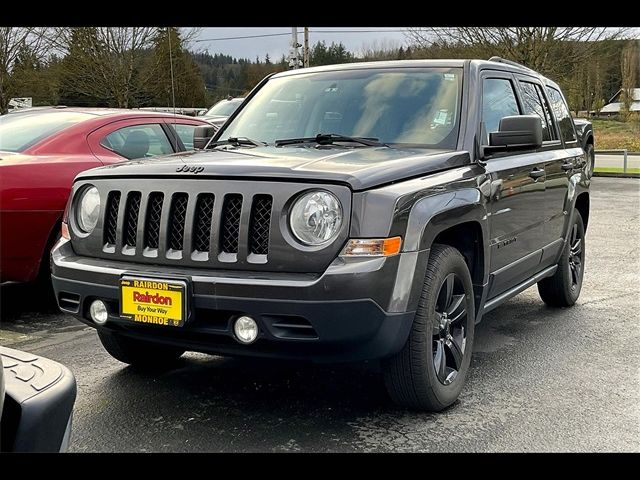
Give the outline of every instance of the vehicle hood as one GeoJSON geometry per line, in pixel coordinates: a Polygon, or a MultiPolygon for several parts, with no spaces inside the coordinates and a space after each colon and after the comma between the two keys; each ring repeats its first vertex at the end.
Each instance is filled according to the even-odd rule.
{"type": "Polygon", "coordinates": [[[362,190],[404,179],[470,164],[469,152],[421,149],[380,147],[346,148],[329,146],[320,148],[295,146],[285,147],[266,146],[253,148],[222,149],[184,153],[140,161],[131,161],[90,170],[80,174],[78,178],[113,177],[150,177],[183,176],[187,178],[201,178],[205,177],[259,179],[293,181],[297,180],[348,184],[353,190],[362,190]]]}
{"type": "Polygon", "coordinates": [[[199,118],[212,123],[224,123],[229,117],[230,116],[213,115],[209,115],[209,116],[205,115],[200,117],[199,118]]]}

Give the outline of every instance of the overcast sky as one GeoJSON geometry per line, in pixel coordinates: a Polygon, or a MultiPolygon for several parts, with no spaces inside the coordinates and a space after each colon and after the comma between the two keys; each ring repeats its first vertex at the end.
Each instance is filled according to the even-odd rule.
{"type": "MultiPolygon", "coordinates": [[[[267,52],[273,61],[279,60],[284,53],[288,57],[291,38],[291,27],[206,27],[201,29],[197,41],[192,44],[191,49],[198,51],[208,50],[210,54],[221,53],[227,54],[237,57],[255,59],[256,55],[263,61],[267,52]],[[281,32],[287,35],[257,38],[217,40],[208,40],[217,38],[280,34],[281,32]]],[[[312,47],[316,42],[324,40],[328,45],[332,42],[342,42],[348,50],[356,53],[364,48],[398,46],[405,45],[405,35],[400,27],[310,27],[310,33],[309,43],[312,47]],[[333,32],[326,33],[319,30],[339,31],[344,33],[333,32]],[[352,31],[357,31],[357,33],[344,32],[345,30],[352,31]],[[367,30],[376,30],[373,33],[367,30]]],[[[303,27],[298,27],[299,43],[303,44],[303,27]]]]}

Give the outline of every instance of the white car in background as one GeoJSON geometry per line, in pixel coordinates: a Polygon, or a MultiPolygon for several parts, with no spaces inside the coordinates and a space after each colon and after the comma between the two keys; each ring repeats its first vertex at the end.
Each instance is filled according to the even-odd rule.
{"type": "Polygon", "coordinates": [[[241,105],[244,100],[244,97],[228,98],[220,101],[214,105],[202,115],[202,118],[213,125],[217,128],[220,128],[226,121],[237,109],[241,105]]]}

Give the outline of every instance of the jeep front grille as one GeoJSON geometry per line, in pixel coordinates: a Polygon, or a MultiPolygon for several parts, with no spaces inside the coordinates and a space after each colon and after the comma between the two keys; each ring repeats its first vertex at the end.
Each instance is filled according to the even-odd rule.
{"type": "Polygon", "coordinates": [[[195,275],[196,269],[204,275],[216,275],[221,271],[241,279],[246,271],[258,275],[262,272],[275,273],[285,279],[291,274],[305,274],[311,282],[334,261],[347,241],[350,226],[351,194],[349,187],[330,183],[324,184],[293,181],[199,177],[192,175],[172,177],[99,177],[76,181],[72,195],[90,185],[98,189],[102,203],[98,222],[93,232],[87,235],[77,231],[73,221],[70,230],[72,246],[78,256],[105,260],[126,270],[136,270],[145,265],[154,267],[149,270],[158,273],[165,272],[177,275],[195,275]],[[311,188],[332,191],[342,203],[345,220],[336,241],[318,250],[300,245],[292,235],[288,225],[288,214],[293,201],[311,188]]]}
{"type": "MultiPolygon", "coordinates": [[[[161,192],[153,192],[145,196],[140,191],[123,192],[110,190],[104,216],[104,252],[115,252],[115,247],[120,241],[124,254],[158,258],[159,251],[168,258],[184,258],[189,256],[196,261],[208,261],[212,249],[220,262],[234,262],[241,241],[248,245],[249,253],[266,256],[269,252],[273,200],[271,195],[261,194],[249,197],[234,193],[225,194],[222,207],[217,210],[214,193],[189,194],[180,191],[167,196],[161,192]],[[249,228],[241,229],[241,218],[245,209],[249,209],[248,216],[249,228]],[[126,195],[126,203],[122,218],[118,218],[121,195],[126,195]],[[187,242],[189,251],[183,251],[187,242]],[[241,234],[247,237],[241,240],[241,234]]],[[[255,263],[265,263],[263,258],[255,263]]]]}

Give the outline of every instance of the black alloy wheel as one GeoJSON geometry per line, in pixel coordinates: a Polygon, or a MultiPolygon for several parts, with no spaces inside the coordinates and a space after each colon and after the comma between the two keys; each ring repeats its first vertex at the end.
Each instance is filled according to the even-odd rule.
{"type": "Polygon", "coordinates": [[[584,250],[582,247],[582,236],[579,231],[578,224],[574,222],[570,236],[570,246],[568,262],[571,279],[571,288],[574,292],[581,284],[582,280],[584,257],[584,250]]]}
{"type": "Polygon", "coordinates": [[[464,287],[461,279],[454,273],[449,273],[440,287],[436,303],[435,312],[437,321],[434,325],[433,332],[433,363],[437,378],[444,385],[449,385],[456,377],[461,369],[466,347],[466,341],[468,317],[466,307],[464,287]]]}
{"type": "Polygon", "coordinates": [[[554,307],[568,307],[574,305],[580,294],[583,281],[585,266],[585,230],[583,221],[579,211],[574,208],[573,215],[573,221],[569,224],[567,239],[561,256],[558,262],[556,271],[552,276],[545,278],[538,282],[538,291],[543,301],[548,305],[554,307]]]}

